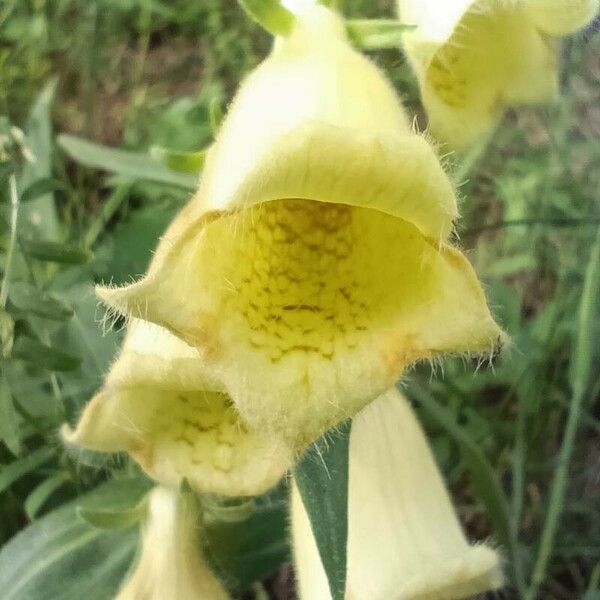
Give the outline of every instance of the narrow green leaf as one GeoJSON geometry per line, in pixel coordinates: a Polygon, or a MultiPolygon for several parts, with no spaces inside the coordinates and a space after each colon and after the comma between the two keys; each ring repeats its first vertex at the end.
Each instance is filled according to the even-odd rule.
{"type": "Polygon", "coordinates": [[[572,354],[572,366],[570,372],[570,380],[572,388],[572,396],[563,438],[550,490],[548,506],[530,586],[526,595],[526,600],[533,600],[538,597],[538,590],[545,577],[548,563],[553,553],[555,539],[563,509],[570,461],[582,413],[582,408],[590,386],[590,376],[598,339],[594,337],[595,326],[600,315],[598,296],[600,285],[600,228],[590,252],[579,310],[579,325],[576,342],[572,354]]]}
{"type": "Polygon", "coordinates": [[[24,283],[18,283],[10,285],[9,296],[11,302],[14,306],[22,311],[34,314],[41,317],[56,320],[63,320],[67,319],[73,315],[73,309],[66,304],[52,297],[52,296],[29,285],[24,283]]]}
{"type": "Polygon", "coordinates": [[[221,105],[221,97],[214,97],[210,100],[209,107],[209,120],[213,136],[216,136],[221,126],[224,116],[221,105]]]}
{"type": "Polygon", "coordinates": [[[78,368],[81,361],[79,357],[73,356],[59,351],[51,347],[41,343],[28,337],[22,336],[16,340],[12,350],[12,358],[24,361],[38,368],[54,371],[71,371],[78,368]]]}
{"type": "MultiPolygon", "coordinates": [[[[19,179],[19,189],[25,190],[38,180],[51,177],[54,146],[51,112],[58,80],[54,78],[42,89],[33,106],[25,128],[26,133],[25,144],[33,155],[35,161],[26,161],[19,179]]],[[[54,198],[50,192],[26,203],[22,208],[22,224],[28,229],[35,231],[37,237],[54,240],[58,238],[60,229],[59,220],[54,198]]]]}
{"type": "Polygon", "coordinates": [[[184,188],[190,190],[195,190],[197,185],[196,177],[172,171],[159,163],[146,154],[107,147],[72,136],[64,134],[58,137],[58,143],[73,160],[88,167],[101,169],[136,179],[156,182],[184,188]]]}
{"type": "Polygon", "coordinates": [[[569,379],[574,395],[584,395],[588,389],[594,365],[599,353],[598,339],[600,315],[600,230],[599,230],[589,258],[579,310],[579,326],[575,345],[571,354],[571,361],[569,373],[569,379]]]}
{"type": "Polygon", "coordinates": [[[13,402],[9,387],[4,373],[0,373],[2,377],[0,380],[0,440],[4,442],[8,449],[16,456],[21,453],[21,443],[18,424],[17,414],[13,402]]]}
{"type": "Polygon", "coordinates": [[[290,34],[295,22],[295,18],[293,14],[280,4],[279,0],[237,0],[240,5],[251,18],[267,31],[274,35],[279,35],[284,36],[290,34]]]}
{"type": "Polygon", "coordinates": [[[416,28],[412,25],[408,25],[392,19],[370,19],[368,20],[351,20],[346,22],[346,30],[351,41],[359,48],[365,50],[373,50],[391,48],[399,48],[402,42],[402,37],[405,32],[416,28]]]}
{"type": "Polygon", "coordinates": [[[199,173],[202,169],[204,165],[206,155],[206,151],[202,150],[195,152],[185,152],[172,150],[157,146],[152,146],[150,153],[153,158],[171,170],[180,173],[199,173]]]}
{"type": "Polygon", "coordinates": [[[77,512],[78,517],[97,529],[106,530],[122,529],[130,527],[136,524],[142,520],[146,514],[147,510],[147,503],[143,499],[138,505],[130,509],[114,510],[93,510],[82,507],[78,507],[77,512]]]}
{"type": "Polygon", "coordinates": [[[294,476],[309,517],[323,566],[327,575],[333,600],[341,600],[345,599],[347,556],[348,510],[348,476],[349,444],[351,428],[351,421],[346,421],[335,433],[331,433],[317,442],[305,453],[294,472],[294,476]]]}
{"type": "Polygon", "coordinates": [[[129,197],[131,189],[131,184],[127,183],[120,185],[114,190],[103,204],[101,208],[100,213],[94,220],[89,227],[84,237],[84,247],[88,249],[92,247],[103,231],[106,225],[118,211],[125,200],[129,197]]]}
{"type": "Polygon", "coordinates": [[[94,255],[88,250],[55,242],[36,240],[21,240],[20,245],[24,253],[34,258],[45,261],[67,264],[83,264],[90,261],[94,255]]]}
{"type": "Polygon", "coordinates": [[[107,531],[95,529],[77,517],[76,506],[91,510],[102,508],[109,510],[135,505],[148,490],[149,482],[138,477],[111,481],[36,520],[8,542],[0,551],[0,586],[3,600],[78,600],[83,599],[112,600],[133,558],[138,539],[138,532],[134,529],[107,531]]]}
{"type": "Polygon", "coordinates": [[[14,332],[15,324],[14,320],[11,316],[5,309],[0,307],[0,355],[2,358],[6,358],[10,355],[14,341],[14,332]]]}
{"type": "Polygon", "coordinates": [[[27,515],[30,520],[34,519],[51,495],[63,485],[71,479],[66,472],[62,471],[47,478],[32,491],[27,497],[24,504],[24,508],[27,515]]]}
{"type": "Polygon", "coordinates": [[[43,178],[37,180],[23,191],[20,197],[20,202],[25,203],[39,198],[47,194],[63,188],[62,184],[53,178],[43,178]]]}
{"type": "Polygon", "coordinates": [[[53,457],[55,453],[53,448],[47,446],[43,446],[24,457],[4,466],[0,470],[0,493],[2,493],[16,481],[27,474],[41,466],[53,457]]]}

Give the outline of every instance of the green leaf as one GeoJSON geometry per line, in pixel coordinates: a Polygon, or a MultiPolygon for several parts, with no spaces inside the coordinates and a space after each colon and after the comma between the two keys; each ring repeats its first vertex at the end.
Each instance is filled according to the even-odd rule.
{"type": "Polygon", "coordinates": [[[239,4],[250,17],[262,27],[273,35],[279,35],[284,36],[290,33],[295,23],[295,18],[293,14],[281,5],[278,0],[238,0],[239,4]]]}
{"type": "Polygon", "coordinates": [[[189,152],[177,151],[157,146],[152,146],[150,153],[153,158],[171,170],[180,173],[199,173],[202,169],[204,165],[206,155],[206,151],[202,150],[195,152],[189,152]]]}
{"type": "Polygon", "coordinates": [[[0,552],[0,585],[3,600],[112,600],[133,558],[139,534],[133,529],[113,531],[105,531],[94,528],[77,517],[77,507],[88,510],[116,510],[136,505],[149,488],[149,481],[139,478],[127,478],[106,483],[87,494],[35,521],[6,544],[0,552]]]}
{"type": "Polygon", "coordinates": [[[20,197],[20,202],[25,203],[39,198],[40,197],[59,189],[63,189],[62,184],[53,178],[41,178],[33,183],[23,191],[20,197]]]}
{"type": "MultiPolygon", "coordinates": [[[[51,177],[53,153],[54,148],[51,115],[51,109],[55,94],[57,80],[55,78],[43,89],[36,100],[26,125],[26,133],[25,144],[32,152],[35,160],[26,162],[21,176],[19,180],[19,189],[26,189],[37,181],[51,177]]],[[[59,234],[59,221],[53,195],[47,192],[46,194],[28,202],[21,209],[21,221],[35,231],[36,236],[45,239],[57,239],[59,234]]]]}
{"type": "Polygon", "coordinates": [[[118,186],[103,203],[100,212],[90,225],[84,236],[84,248],[91,248],[102,233],[106,225],[114,216],[130,195],[132,184],[126,183],[118,186]]]}
{"type": "Polygon", "coordinates": [[[54,449],[50,447],[43,446],[32,452],[26,456],[2,467],[0,471],[0,494],[4,491],[19,479],[42,465],[52,458],[55,454],[54,449]]]}
{"type": "Polygon", "coordinates": [[[350,39],[358,48],[365,50],[372,50],[401,47],[403,33],[416,29],[414,25],[408,25],[392,19],[370,19],[368,20],[353,20],[347,21],[346,26],[347,32],[350,39]]]}
{"type": "Polygon", "coordinates": [[[585,400],[587,400],[591,370],[597,346],[597,338],[594,331],[599,315],[598,291],[600,287],[600,228],[591,249],[579,309],[579,326],[575,345],[572,354],[572,363],[569,376],[572,389],[572,396],[556,467],[554,472],[548,500],[548,507],[539,544],[539,548],[531,579],[531,583],[526,595],[526,600],[533,600],[538,597],[538,590],[546,576],[547,567],[554,550],[555,539],[563,511],[568,479],[568,472],[585,400]]]}
{"type": "Polygon", "coordinates": [[[69,135],[63,134],[58,137],[58,143],[73,160],[88,167],[101,169],[135,179],[151,181],[184,188],[190,190],[195,190],[197,186],[197,177],[174,172],[153,159],[146,154],[111,148],[69,135]]]}
{"type": "Polygon", "coordinates": [[[14,306],[22,311],[34,314],[41,317],[56,320],[63,320],[67,319],[73,315],[73,309],[68,305],[52,297],[52,296],[29,285],[24,283],[15,283],[10,286],[9,297],[11,302],[14,306]]]}
{"type": "Polygon", "coordinates": [[[221,105],[221,97],[214,96],[209,103],[209,120],[213,136],[216,136],[221,126],[224,116],[221,105]]]}
{"type": "Polygon", "coordinates": [[[29,519],[33,520],[46,502],[53,493],[70,480],[69,474],[63,470],[47,478],[32,491],[27,497],[24,504],[25,511],[29,519]]]}
{"type": "Polygon", "coordinates": [[[79,357],[74,356],[64,353],[30,338],[23,336],[16,340],[12,350],[12,358],[25,361],[40,369],[45,369],[53,371],[69,371],[77,369],[81,361],[79,357]]]}
{"type": "Polygon", "coordinates": [[[336,432],[317,442],[305,453],[294,472],[296,482],[309,517],[323,566],[327,575],[333,600],[343,600],[345,596],[346,579],[348,516],[348,468],[351,421],[347,421],[336,432]]]}
{"type": "Polygon", "coordinates": [[[90,261],[93,255],[90,251],[78,247],[62,244],[57,242],[34,240],[21,240],[20,245],[24,253],[34,258],[45,261],[69,264],[82,264],[90,261]]]}
{"type": "Polygon", "coordinates": [[[14,332],[15,324],[13,319],[11,316],[5,309],[0,307],[0,355],[3,359],[10,355],[14,341],[14,332]]]}
{"type": "Polygon", "coordinates": [[[136,506],[128,509],[118,510],[95,510],[78,507],[77,511],[78,517],[97,529],[107,530],[122,529],[130,527],[141,521],[147,513],[147,504],[144,499],[136,506]]]}
{"type": "Polygon", "coordinates": [[[282,483],[272,492],[254,500],[254,507],[243,520],[230,519],[228,514],[223,520],[218,520],[213,513],[204,521],[208,558],[222,579],[230,584],[234,590],[246,590],[253,582],[264,580],[278,571],[282,564],[290,559],[288,536],[288,492],[286,484],[282,483]]]}
{"type": "Polygon", "coordinates": [[[8,449],[16,456],[20,454],[21,446],[17,416],[6,378],[4,373],[1,373],[2,377],[0,380],[0,440],[4,442],[8,449]]]}
{"type": "Polygon", "coordinates": [[[569,374],[569,379],[574,395],[584,395],[589,386],[595,361],[599,354],[598,341],[600,314],[600,229],[595,242],[592,246],[584,283],[579,310],[579,324],[576,341],[572,350],[569,374]]]}

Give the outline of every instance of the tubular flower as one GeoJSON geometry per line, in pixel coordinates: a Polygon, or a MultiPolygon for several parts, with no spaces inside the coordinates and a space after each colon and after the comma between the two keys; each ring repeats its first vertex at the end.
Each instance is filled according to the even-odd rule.
{"type": "MultiPolygon", "coordinates": [[[[294,452],[279,437],[249,430],[221,385],[205,372],[197,350],[187,345],[167,330],[149,322],[131,319],[122,350],[107,376],[103,388],[87,405],[74,431],[65,428],[62,435],[67,442],[102,452],[128,452],[153,479],[165,485],[178,486],[184,478],[197,492],[236,496],[260,494],[276,484],[293,462],[294,452]]],[[[174,221],[158,246],[154,261],[159,261],[193,208],[189,204],[174,221]]]]}
{"type": "Polygon", "coordinates": [[[422,100],[428,114],[432,134],[456,149],[463,149],[494,127],[507,106],[548,101],[558,93],[557,59],[558,38],[574,32],[590,21],[598,10],[599,0],[444,0],[397,0],[402,21],[417,25],[416,29],[404,35],[404,49],[419,79],[422,100]]]}
{"type": "MultiPolygon", "coordinates": [[[[351,600],[448,600],[469,597],[501,586],[502,580],[498,554],[484,545],[470,546],[465,538],[423,432],[408,403],[396,389],[391,389],[354,418],[350,439],[348,509],[348,531],[346,599],[351,600]]],[[[292,488],[292,535],[296,570],[301,600],[331,600],[329,588],[307,514],[295,483],[292,488]]]]}
{"type": "Polygon", "coordinates": [[[203,368],[229,397],[251,430],[280,434],[297,450],[389,388],[411,362],[445,352],[490,352],[501,333],[489,313],[482,290],[466,258],[447,243],[457,211],[453,189],[428,142],[411,131],[397,97],[377,68],[349,45],[341,18],[322,6],[313,6],[296,15],[295,25],[289,36],[277,38],[271,55],[244,81],[206,161],[204,174],[185,225],[158,256],[146,277],[127,288],[102,288],[97,293],[106,304],[124,315],[145,319],[169,330],[197,351],[203,368]]]}
{"type": "Polygon", "coordinates": [[[180,494],[176,491],[162,487],[156,487],[150,494],[148,512],[141,539],[141,548],[133,573],[126,581],[117,595],[116,600],[227,600],[229,596],[207,566],[201,553],[199,535],[199,521],[193,497],[189,494],[180,494]]]}
{"type": "Polygon", "coordinates": [[[177,486],[185,479],[197,492],[236,496],[260,494],[274,486],[293,462],[294,452],[280,438],[249,429],[240,417],[229,396],[201,372],[197,352],[164,329],[147,322],[132,320],[120,355],[108,375],[103,389],[89,402],[74,432],[65,429],[63,436],[67,442],[101,452],[128,452],[151,478],[165,485],[177,486]]]}

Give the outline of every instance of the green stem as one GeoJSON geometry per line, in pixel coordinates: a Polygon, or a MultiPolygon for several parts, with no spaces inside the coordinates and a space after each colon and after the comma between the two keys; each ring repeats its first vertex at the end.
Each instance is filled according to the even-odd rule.
{"type": "Polygon", "coordinates": [[[239,0],[237,1],[249,16],[271,34],[277,36],[287,36],[291,31],[295,23],[295,18],[293,14],[279,3],[278,0],[239,0]]]}
{"type": "Polygon", "coordinates": [[[575,349],[572,382],[573,393],[562,443],[550,492],[549,503],[538,552],[530,586],[525,597],[526,600],[535,600],[538,594],[538,590],[545,577],[548,564],[551,557],[555,538],[563,508],[569,465],[581,417],[583,405],[589,383],[589,376],[594,353],[592,334],[594,321],[596,317],[596,297],[600,279],[600,228],[592,248],[585,279],[579,314],[579,330],[575,349]]]}
{"type": "Polygon", "coordinates": [[[17,231],[19,207],[19,201],[16,178],[13,172],[9,178],[9,187],[11,206],[10,235],[9,243],[6,260],[4,274],[0,291],[0,307],[5,308],[7,302],[14,252],[17,241],[17,231]]]}

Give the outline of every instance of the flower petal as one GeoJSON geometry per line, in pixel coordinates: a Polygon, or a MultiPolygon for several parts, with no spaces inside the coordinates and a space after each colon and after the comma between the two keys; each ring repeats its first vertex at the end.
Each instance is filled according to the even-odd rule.
{"type": "Polygon", "coordinates": [[[413,223],[427,236],[437,240],[447,239],[457,212],[454,192],[434,152],[425,139],[413,133],[394,89],[374,65],[349,44],[341,17],[321,6],[314,6],[297,15],[297,25],[291,35],[277,40],[273,52],[245,81],[236,95],[214,146],[209,154],[197,198],[214,210],[231,210],[282,198],[302,198],[334,203],[344,202],[378,209],[413,223]]]}
{"type": "Polygon", "coordinates": [[[453,221],[458,215],[454,190],[431,146],[422,136],[407,133],[400,135],[392,132],[376,133],[337,126],[313,120],[305,123],[272,141],[269,150],[255,158],[242,179],[236,182],[236,173],[231,171],[220,179],[209,171],[205,175],[206,187],[199,192],[210,197],[213,205],[235,208],[286,198],[311,199],[326,203],[343,203],[366,208],[372,208],[403,219],[415,225],[425,236],[437,241],[446,239],[453,229],[453,221]]]}
{"type": "Polygon", "coordinates": [[[125,387],[130,388],[138,386],[175,390],[199,390],[215,392],[225,392],[222,384],[209,373],[203,365],[198,350],[186,344],[167,330],[151,323],[137,319],[130,319],[122,350],[119,357],[112,366],[104,384],[110,387],[125,387]]]}
{"type": "MultiPolygon", "coordinates": [[[[419,77],[422,99],[428,113],[432,132],[441,140],[458,149],[466,147],[480,135],[495,125],[506,106],[513,104],[542,102],[554,97],[558,90],[556,43],[541,32],[531,19],[523,2],[507,3],[494,0],[480,0],[465,6],[464,0],[458,0],[455,4],[465,11],[459,21],[455,22],[451,35],[444,40],[424,38],[418,30],[405,35],[405,49],[419,77]]],[[[422,7],[422,16],[429,13],[422,7]]],[[[404,0],[404,4],[414,4],[408,0],[404,0]]]]}
{"type": "Polygon", "coordinates": [[[177,491],[162,487],[156,487],[150,494],[147,519],[143,529],[141,550],[133,573],[127,580],[117,595],[116,600],[164,600],[169,598],[179,600],[226,600],[230,597],[208,567],[201,552],[201,546],[198,534],[199,520],[193,499],[190,495],[179,495],[177,491]]]}
{"type": "Polygon", "coordinates": [[[284,432],[289,439],[302,431],[307,443],[337,422],[349,416],[394,383],[409,363],[444,352],[490,352],[501,333],[488,311],[483,293],[467,260],[450,246],[437,246],[422,236],[413,224],[380,212],[346,205],[300,200],[278,200],[230,214],[208,217],[191,225],[172,245],[161,266],[142,281],[126,288],[97,290],[103,301],[120,312],[149,320],[167,328],[200,351],[202,363],[215,378],[220,380],[250,427],[284,432]]]}
{"type": "Polygon", "coordinates": [[[528,14],[537,27],[552,36],[565,36],[575,32],[590,23],[598,13],[600,5],[600,0],[524,0],[528,14]]]}
{"type": "MultiPolygon", "coordinates": [[[[349,475],[347,599],[357,600],[367,598],[371,600],[448,600],[467,597],[501,586],[502,582],[498,555],[490,548],[483,546],[468,546],[423,433],[407,401],[393,388],[374,402],[354,419],[350,441],[349,475]]],[[[292,489],[292,532],[296,567],[301,599],[330,599],[327,581],[306,512],[295,484],[292,489]]]]}
{"type": "Polygon", "coordinates": [[[164,485],[177,486],[185,479],[197,492],[236,496],[261,494],[274,486],[293,463],[293,456],[289,448],[276,438],[248,430],[225,394],[197,391],[179,391],[139,386],[134,388],[104,388],[88,405],[74,431],[64,430],[63,435],[66,442],[101,452],[128,452],[151,478],[164,485]]]}
{"type": "Polygon", "coordinates": [[[63,435],[67,442],[102,452],[128,452],[152,478],[166,485],[178,485],[184,478],[199,492],[241,496],[262,493],[276,484],[293,462],[294,452],[277,437],[249,431],[223,390],[223,385],[209,375],[203,367],[198,352],[164,329],[148,322],[133,319],[130,323],[121,354],[110,370],[103,389],[93,398],[85,409],[74,432],[65,429],[63,435]]]}

